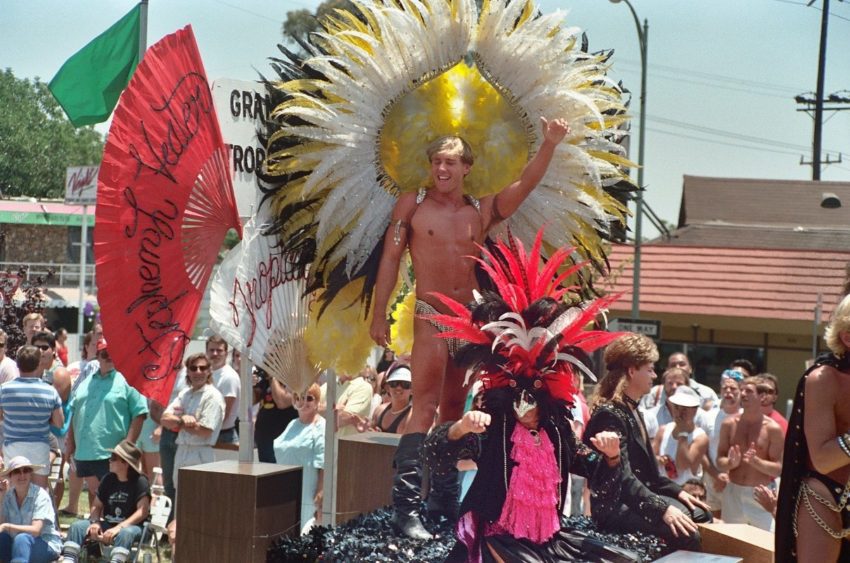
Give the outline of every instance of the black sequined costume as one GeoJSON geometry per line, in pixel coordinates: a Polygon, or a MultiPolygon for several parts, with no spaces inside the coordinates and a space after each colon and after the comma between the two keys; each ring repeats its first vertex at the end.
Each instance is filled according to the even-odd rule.
{"type": "Polygon", "coordinates": [[[660,472],[648,437],[642,428],[643,422],[641,413],[622,403],[607,403],[598,406],[591,415],[584,436],[589,437],[603,431],[613,431],[620,435],[621,463],[636,479],[626,481],[620,503],[597,503],[595,497],[591,503],[593,518],[601,528],[621,532],[639,531],[660,536],[672,547],[694,551],[700,551],[700,538],[698,533],[688,536],[675,536],[662,518],[669,505],[673,505],[692,517],[695,522],[711,522],[711,515],[701,510],[691,511],[676,499],[683,489],[660,472]]]}
{"type": "MultiPolygon", "coordinates": [[[[458,539],[446,562],[469,561],[470,549],[480,551],[483,561],[493,561],[489,548],[482,548],[482,544],[488,543],[501,553],[510,552],[510,561],[640,561],[639,557],[633,552],[601,544],[591,546],[586,543],[579,546],[568,530],[563,530],[542,546],[504,536],[484,537],[484,525],[498,520],[506,499],[508,486],[515,463],[511,460],[512,442],[510,438],[517,421],[511,412],[507,417],[495,414],[486,433],[480,434],[468,434],[456,441],[449,441],[448,432],[452,423],[445,423],[435,428],[426,439],[424,453],[428,466],[437,474],[449,472],[459,459],[472,459],[478,463],[478,472],[461,506],[461,518],[457,526],[458,539]],[[588,549],[599,552],[589,554],[588,549]]],[[[595,492],[593,505],[612,507],[618,505],[625,476],[620,465],[610,467],[603,456],[578,441],[565,418],[561,425],[549,420],[541,420],[540,428],[546,432],[555,448],[555,456],[562,479],[559,489],[557,511],[561,512],[569,484],[569,473],[586,476],[595,492]]]]}
{"type": "MultiPolygon", "coordinates": [[[[850,374],[850,354],[840,358],[831,353],[817,358],[814,364],[806,371],[798,382],[783,451],[783,463],[777,507],[775,541],[775,563],[797,563],[797,557],[794,524],[797,507],[797,497],[801,488],[802,480],[810,473],[807,441],[803,429],[805,413],[805,385],[807,376],[816,369],[824,365],[828,365],[842,372],[850,374]]],[[[850,561],[850,542],[844,540],[842,544],[839,561],[850,561]]]]}

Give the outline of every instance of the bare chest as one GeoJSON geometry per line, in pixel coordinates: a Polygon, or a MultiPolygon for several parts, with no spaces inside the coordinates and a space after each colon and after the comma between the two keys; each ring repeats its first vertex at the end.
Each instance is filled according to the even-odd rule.
{"type": "Polygon", "coordinates": [[[742,452],[746,451],[753,443],[759,456],[764,458],[769,450],[769,439],[767,427],[764,421],[749,421],[739,420],[735,425],[732,435],[731,445],[738,445],[742,452]]]}
{"type": "Polygon", "coordinates": [[[421,244],[430,246],[434,244],[467,247],[474,253],[476,243],[482,243],[485,235],[480,214],[472,205],[466,205],[456,208],[449,206],[435,204],[426,200],[418,207],[411,220],[411,247],[415,252],[415,247],[421,244]]]}

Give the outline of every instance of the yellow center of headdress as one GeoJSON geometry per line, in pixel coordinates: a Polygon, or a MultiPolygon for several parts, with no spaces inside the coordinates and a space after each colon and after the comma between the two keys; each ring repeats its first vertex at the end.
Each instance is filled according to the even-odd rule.
{"type": "Polygon", "coordinates": [[[518,178],[527,160],[533,136],[526,117],[522,116],[491,83],[486,80],[474,62],[461,61],[450,69],[428,80],[395,101],[387,113],[380,135],[379,153],[381,165],[386,176],[384,186],[391,191],[409,192],[430,184],[430,172],[426,149],[431,142],[443,135],[457,135],[465,139],[472,147],[475,157],[475,163],[465,181],[465,192],[480,198],[497,192],[518,178]]]}

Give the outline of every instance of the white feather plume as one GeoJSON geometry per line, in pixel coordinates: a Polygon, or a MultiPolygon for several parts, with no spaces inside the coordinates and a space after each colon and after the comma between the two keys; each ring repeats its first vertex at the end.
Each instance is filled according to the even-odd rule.
{"type": "Polygon", "coordinates": [[[304,279],[293,277],[291,264],[276,250],[274,237],[265,236],[256,224],[257,218],[253,216],[244,227],[242,242],[229,251],[212,282],[210,311],[213,329],[254,364],[259,366],[297,392],[303,393],[318,375],[317,369],[308,360],[304,339],[309,317],[309,300],[304,295],[306,284],[304,279]]]}

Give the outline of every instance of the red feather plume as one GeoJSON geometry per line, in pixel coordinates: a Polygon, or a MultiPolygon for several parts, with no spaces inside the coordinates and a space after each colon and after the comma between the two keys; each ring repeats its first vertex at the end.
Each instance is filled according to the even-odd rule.
{"type": "MultiPolygon", "coordinates": [[[[541,263],[542,228],[528,253],[518,240],[498,241],[493,252],[481,246],[482,258],[473,257],[492,280],[501,298],[512,313],[503,315],[496,321],[473,323],[471,311],[457,301],[439,293],[432,293],[453,313],[420,316],[449,328],[437,335],[444,338],[458,338],[468,343],[487,346],[495,356],[481,376],[485,390],[515,384],[518,378],[539,378],[551,396],[570,402],[575,391],[572,374],[577,369],[590,373],[576,355],[588,354],[617,338],[621,334],[585,329],[595,318],[621,295],[598,298],[580,307],[570,308],[548,326],[526,327],[523,312],[532,304],[545,297],[560,302],[565,293],[575,288],[562,286],[564,280],[584,268],[586,263],[574,264],[561,273],[557,273],[573,252],[570,248],[559,248],[541,268],[541,263]]],[[[469,306],[473,309],[481,303],[474,303],[469,306]]]]}

